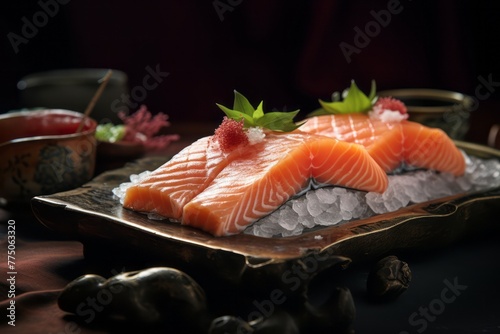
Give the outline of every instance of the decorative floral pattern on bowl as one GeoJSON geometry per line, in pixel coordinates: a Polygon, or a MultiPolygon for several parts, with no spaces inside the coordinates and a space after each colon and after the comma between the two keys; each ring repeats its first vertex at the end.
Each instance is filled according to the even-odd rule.
{"type": "Polygon", "coordinates": [[[78,187],[92,178],[95,167],[96,143],[94,136],[96,121],[86,118],[84,128],[79,134],[75,132],[82,119],[82,114],[64,110],[42,110],[40,111],[27,111],[10,113],[0,116],[0,154],[3,158],[0,162],[0,197],[2,202],[9,202],[28,201],[32,196],[50,194],[78,187]]]}

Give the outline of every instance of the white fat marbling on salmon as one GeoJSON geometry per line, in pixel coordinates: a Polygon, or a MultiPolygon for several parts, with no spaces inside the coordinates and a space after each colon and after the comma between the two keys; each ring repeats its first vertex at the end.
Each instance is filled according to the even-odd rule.
{"type": "Polygon", "coordinates": [[[403,163],[417,167],[446,172],[456,175],[462,175],[465,170],[465,160],[450,138],[442,130],[429,128],[414,122],[403,120],[385,122],[364,114],[347,114],[345,115],[325,115],[313,117],[300,127],[299,131],[327,136],[348,142],[362,144],[369,153],[386,172],[391,172],[403,163]]]}
{"type": "Polygon", "coordinates": [[[215,235],[228,235],[238,233],[252,223],[273,211],[292,197],[309,187],[311,178],[320,184],[337,185],[369,191],[382,192],[387,185],[387,177],[385,173],[366,152],[362,146],[343,142],[322,136],[299,134],[269,134],[261,145],[253,150],[249,149],[249,155],[234,160],[223,169],[207,188],[184,206],[182,223],[206,230],[215,235]]]}

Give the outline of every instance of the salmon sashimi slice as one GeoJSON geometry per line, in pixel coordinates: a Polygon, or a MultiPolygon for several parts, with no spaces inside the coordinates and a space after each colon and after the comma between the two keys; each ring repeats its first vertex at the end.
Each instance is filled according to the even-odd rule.
{"type": "Polygon", "coordinates": [[[312,117],[303,125],[299,129],[300,131],[327,136],[352,143],[356,143],[364,146],[375,161],[387,172],[391,172],[403,162],[412,166],[446,172],[459,176],[465,172],[465,158],[445,132],[439,129],[427,127],[421,124],[405,120],[398,122],[384,122],[364,114],[346,114],[344,115],[325,115],[312,117]]]}
{"type": "Polygon", "coordinates": [[[315,184],[328,185],[335,185],[367,191],[382,192],[387,188],[388,182],[387,175],[368,154],[363,146],[340,141],[328,137],[301,133],[283,134],[269,133],[263,142],[247,147],[247,152],[227,165],[204,191],[200,193],[184,206],[182,223],[202,229],[216,236],[232,235],[240,232],[249,225],[272,212],[293,196],[299,194],[310,186],[313,179],[315,184]]]}
{"type": "Polygon", "coordinates": [[[123,206],[132,210],[142,212],[153,212],[172,219],[180,219],[182,215],[182,209],[189,201],[206,188],[225,166],[237,157],[246,151],[242,148],[238,148],[226,154],[220,150],[218,144],[209,136],[200,139],[184,149],[163,165],[155,170],[146,178],[139,183],[128,188],[125,194],[123,206]]]}

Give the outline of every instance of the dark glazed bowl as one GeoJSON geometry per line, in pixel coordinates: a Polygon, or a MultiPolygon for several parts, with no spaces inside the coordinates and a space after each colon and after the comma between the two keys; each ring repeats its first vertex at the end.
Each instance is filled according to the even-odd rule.
{"type": "Polygon", "coordinates": [[[404,102],[407,107],[410,120],[432,127],[440,128],[446,132],[451,138],[461,140],[465,137],[469,127],[469,114],[477,105],[472,97],[456,92],[443,90],[431,89],[397,89],[393,90],[382,91],[377,94],[381,97],[386,96],[391,96],[404,102]]]}

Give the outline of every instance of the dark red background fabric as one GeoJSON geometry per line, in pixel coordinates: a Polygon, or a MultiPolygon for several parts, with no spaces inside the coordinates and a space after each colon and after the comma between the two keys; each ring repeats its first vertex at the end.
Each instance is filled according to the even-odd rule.
{"type": "MultiPolygon", "coordinates": [[[[148,93],[146,102],[151,110],[167,112],[173,122],[200,120],[220,120],[222,115],[214,103],[231,104],[235,88],[257,103],[263,99],[268,109],[302,109],[302,115],[318,107],[317,98],[327,99],[332,92],[345,89],[353,78],[367,92],[372,79],[376,80],[380,90],[413,87],[448,89],[473,95],[480,75],[492,74],[498,81],[500,41],[496,21],[500,8],[497,1],[378,1],[288,1],[282,0],[222,1],[155,2],[125,3],[115,0],[93,1],[72,1],[59,6],[59,11],[27,44],[20,45],[16,55],[7,38],[3,39],[1,91],[0,105],[4,111],[17,106],[16,82],[24,75],[34,72],[59,68],[80,67],[113,68],[123,70],[129,75],[131,88],[142,84],[146,66],[159,67],[170,74],[158,88],[148,93]],[[343,42],[355,46],[356,28],[365,31],[376,22],[373,12],[378,13],[397,3],[398,13],[390,16],[390,22],[375,34],[348,63],[339,46],[343,42]],[[226,4],[227,10],[214,8],[217,3],[226,4]]],[[[30,19],[41,8],[35,0],[11,3],[10,9],[1,11],[4,36],[9,32],[20,33],[24,17],[30,19]]]]}
{"type": "MultiPolygon", "coordinates": [[[[391,22],[364,47],[347,62],[339,46],[343,42],[354,44],[355,28],[363,30],[374,18],[370,11],[385,10],[390,1],[266,0],[220,1],[235,4],[220,17],[212,0],[126,2],[114,0],[69,1],[59,7],[59,12],[31,39],[15,53],[7,37],[10,32],[19,34],[25,17],[29,20],[40,10],[39,0],[5,1],[0,5],[0,113],[20,107],[16,83],[22,76],[35,72],[63,68],[97,67],[120,69],[128,74],[130,87],[141,86],[146,66],[159,67],[170,74],[158,88],[148,94],[146,102],[151,110],[169,113],[172,124],[183,121],[218,121],[223,116],[214,103],[231,104],[235,88],[254,102],[264,100],[266,109],[292,110],[300,108],[303,115],[317,107],[317,98],[327,99],[332,92],[346,88],[352,78],[367,92],[372,79],[376,79],[379,90],[410,87],[447,89],[474,95],[479,76],[492,75],[494,81],[500,82],[500,38],[498,21],[500,2],[493,0],[481,1],[465,0],[419,1],[401,0],[402,12],[391,17],[391,22]]],[[[17,328],[8,327],[3,315],[0,324],[0,333],[70,333],[76,329],[67,326],[72,320],[54,304],[59,292],[68,282],[82,274],[97,272],[84,258],[82,244],[50,234],[35,222],[27,209],[12,215],[18,229],[16,263],[18,270],[16,284],[17,328]]],[[[500,121],[497,108],[481,108],[485,104],[498,101],[498,91],[494,91],[473,116],[477,120],[471,128],[471,138],[484,139],[492,122],[500,121]]],[[[498,314],[498,307],[491,300],[471,318],[472,325],[496,322],[490,314],[498,314]]],[[[492,284],[492,293],[485,293],[480,277],[470,290],[476,301],[498,298],[498,289],[492,284]]],[[[0,262],[0,309],[7,307],[6,262],[0,262]]],[[[498,281],[497,276],[484,274],[498,269],[494,264],[485,263],[482,275],[498,281]]],[[[78,333],[103,333],[103,329],[77,326],[78,333]]],[[[103,274],[109,275],[111,269],[121,270],[121,265],[105,262],[103,274]]],[[[479,258],[487,263],[490,248],[498,254],[498,249],[491,246],[479,258]]],[[[2,239],[0,254],[5,259],[6,243],[2,239]]],[[[452,279],[461,264],[447,271],[452,279]]],[[[463,322],[471,309],[464,306],[463,322]]],[[[416,309],[411,309],[400,318],[404,320],[416,309]]],[[[422,302],[427,303],[435,297],[425,297],[422,302]]],[[[7,222],[2,210],[2,225],[7,222]]],[[[483,263],[470,258],[470,263],[483,263]]],[[[451,310],[447,316],[457,315],[451,310]]],[[[440,266],[431,272],[440,272],[440,266]]],[[[466,276],[465,268],[460,277],[466,276]]]]}

